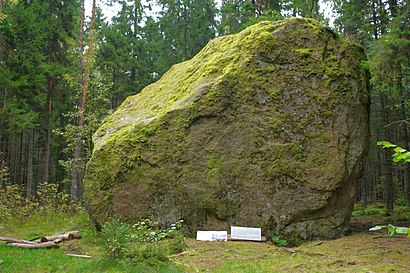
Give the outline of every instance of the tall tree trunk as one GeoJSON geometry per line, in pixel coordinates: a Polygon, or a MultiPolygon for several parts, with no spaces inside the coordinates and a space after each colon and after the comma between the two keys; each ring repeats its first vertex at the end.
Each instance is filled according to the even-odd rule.
{"type": "Polygon", "coordinates": [[[35,193],[33,177],[33,156],[34,136],[34,129],[30,127],[29,131],[28,138],[28,143],[27,170],[27,197],[30,201],[33,197],[34,192],[35,193]]]}
{"type": "Polygon", "coordinates": [[[372,3],[373,8],[372,13],[373,27],[373,31],[374,39],[377,40],[378,40],[379,33],[378,32],[378,27],[377,12],[377,8],[376,1],[378,0],[373,0],[372,3]]]}
{"type": "MultiPolygon", "coordinates": [[[[73,166],[71,188],[71,203],[77,203],[80,197],[79,194],[79,188],[80,180],[78,166],[81,155],[81,136],[79,135],[76,140],[73,158],[73,166]]],[[[82,11],[81,15],[80,36],[80,43],[79,50],[80,48],[79,63],[80,89],[84,83],[84,38],[85,16],[85,0],[82,0],[82,11]]],[[[78,121],[78,125],[82,127],[83,119],[83,115],[80,111],[80,116],[78,121]]],[[[81,109],[84,93],[80,92],[79,96],[80,108],[81,109]]]]}
{"type": "Polygon", "coordinates": [[[183,35],[183,59],[184,61],[188,59],[188,32],[187,25],[186,25],[188,20],[187,7],[184,3],[183,10],[183,21],[185,25],[184,24],[183,35]]]}
{"type": "MultiPolygon", "coordinates": [[[[7,180],[8,170],[4,157],[4,155],[1,149],[1,144],[0,147],[0,189],[5,188],[7,180]]],[[[1,140],[1,135],[0,137],[0,142],[1,140]]]]}
{"type": "MultiPolygon", "coordinates": [[[[394,210],[394,187],[392,173],[393,175],[393,170],[392,157],[393,153],[391,149],[385,149],[385,165],[386,169],[385,186],[385,190],[386,206],[388,214],[394,210]]],[[[388,100],[385,94],[380,94],[380,100],[382,109],[381,111],[384,123],[385,124],[389,124],[390,122],[389,110],[387,106],[388,104],[388,100]]],[[[392,141],[392,133],[389,128],[385,128],[385,132],[384,136],[387,141],[392,141]]]]}
{"type": "Polygon", "coordinates": [[[49,178],[49,173],[50,153],[51,131],[51,124],[50,124],[52,108],[52,104],[51,95],[53,86],[51,78],[48,78],[47,93],[47,124],[45,140],[44,153],[44,161],[43,178],[43,182],[48,182],[49,178]]]}
{"type": "Polygon", "coordinates": [[[92,5],[92,17],[91,17],[89,34],[88,47],[86,54],[86,58],[84,58],[84,36],[85,4],[83,0],[82,5],[82,13],[80,35],[80,78],[81,82],[80,85],[82,89],[80,93],[80,111],[78,121],[79,132],[75,144],[73,163],[73,168],[71,188],[71,203],[78,203],[82,196],[83,191],[82,180],[80,169],[80,162],[82,158],[82,132],[81,132],[84,125],[85,117],[85,112],[87,104],[88,88],[88,81],[91,71],[91,61],[93,57],[93,38],[95,21],[96,5],[96,0],[93,0],[92,5]]]}
{"type": "Polygon", "coordinates": [[[389,2],[389,9],[391,13],[391,16],[394,17],[397,15],[397,0],[391,0],[387,1],[389,2]]]}
{"type": "Polygon", "coordinates": [[[316,0],[311,0],[311,2],[309,12],[309,16],[310,18],[314,18],[313,13],[315,9],[315,7],[317,4],[316,5],[316,0]]]}
{"type": "MultiPolygon", "coordinates": [[[[407,93],[406,95],[404,91],[405,89],[403,83],[403,77],[404,77],[401,65],[399,63],[397,66],[398,72],[397,81],[397,85],[399,93],[399,97],[401,98],[401,117],[403,121],[404,131],[403,129],[405,144],[407,149],[409,149],[410,147],[410,130],[407,121],[408,117],[407,104],[407,93]]],[[[407,203],[410,207],[410,164],[405,164],[405,166],[403,184],[405,191],[406,195],[407,203]]]]}
{"type": "Polygon", "coordinates": [[[18,174],[19,183],[21,186],[25,184],[26,182],[26,171],[24,166],[25,158],[26,160],[25,155],[26,157],[24,146],[25,148],[24,141],[24,133],[22,132],[21,131],[18,143],[19,147],[19,157],[17,166],[18,170],[17,172],[18,174]]]}

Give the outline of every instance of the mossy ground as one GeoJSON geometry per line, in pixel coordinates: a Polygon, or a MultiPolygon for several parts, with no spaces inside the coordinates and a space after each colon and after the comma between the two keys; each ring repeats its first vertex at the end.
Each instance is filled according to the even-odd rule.
{"type": "Polygon", "coordinates": [[[410,226],[410,207],[397,207],[393,213],[386,215],[386,207],[382,204],[376,204],[365,207],[360,204],[356,204],[352,217],[348,235],[338,239],[332,240],[311,241],[294,248],[277,247],[271,243],[241,242],[199,242],[192,239],[187,240],[187,250],[180,255],[173,258],[174,262],[181,266],[187,272],[409,272],[410,264],[410,238],[400,235],[396,235],[390,238],[385,230],[374,233],[367,232],[369,228],[378,225],[392,224],[398,226],[410,226]]]}
{"type": "Polygon", "coordinates": [[[334,240],[310,242],[296,248],[289,248],[277,247],[272,244],[266,243],[242,242],[200,242],[193,240],[187,240],[188,248],[184,254],[173,259],[177,264],[182,266],[188,272],[407,272],[410,267],[409,250],[410,238],[400,237],[389,238],[382,234],[375,234],[361,233],[334,240]]]}

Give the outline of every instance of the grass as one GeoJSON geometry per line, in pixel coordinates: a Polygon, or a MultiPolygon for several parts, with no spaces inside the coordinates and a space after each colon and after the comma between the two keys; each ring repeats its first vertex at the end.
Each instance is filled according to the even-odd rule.
{"type": "Polygon", "coordinates": [[[410,267],[409,250],[409,238],[399,237],[390,238],[372,234],[363,233],[351,236],[347,236],[336,240],[309,242],[299,247],[290,249],[277,247],[271,244],[265,243],[239,242],[199,242],[192,240],[188,240],[188,251],[183,255],[175,257],[174,262],[184,266],[186,272],[391,272],[407,272],[410,267]]]}
{"type": "Polygon", "coordinates": [[[52,214],[45,216],[33,216],[26,220],[3,224],[0,230],[0,235],[24,239],[30,239],[63,231],[72,230],[79,230],[83,237],[79,240],[74,240],[60,243],[61,248],[47,249],[23,249],[6,246],[4,243],[0,243],[0,258],[3,262],[0,265],[0,273],[13,272],[76,272],[169,272],[182,272],[173,263],[164,263],[151,265],[134,263],[133,261],[117,260],[112,259],[104,255],[102,248],[98,245],[95,234],[88,220],[87,214],[82,213],[73,217],[62,214],[52,214]],[[67,256],[68,253],[75,254],[91,255],[94,259],[89,259],[67,256]]]}
{"type": "Polygon", "coordinates": [[[391,238],[387,236],[385,231],[374,233],[364,232],[370,227],[380,224],[408,225],[410,221],[410,209],[406,207],[398,208],[395,213],[386,216],[384,206],[376,205],[367,208],[356,206],[352,220],[353,234],[339,239],[308,242],[299,247],[291,248],[278,247],[270,243],[238,242],[200,242],[193,239],[186,239],[187,246],[184,252],[171,256],[171,262],[144,264],[128,259],[113,259],[106,256],[100,245],[85,213],[72,217],[62,214],[50,214],[46,216],[34,216],[28,219],[11,223],[2,223],[0,229],[0,235],[25,239],[29,239],[66,230],[80,230],[83,239],[63,242],[59,249],[22,249],[9,247],[0,242],[0,272],[135,272],[251,272],[408,272],[410,265],[410,239],[404,236],[396,235],[391,238]],[[67,253],[92,255],[93,259],[88,259],[66,256],[67,253]]]}

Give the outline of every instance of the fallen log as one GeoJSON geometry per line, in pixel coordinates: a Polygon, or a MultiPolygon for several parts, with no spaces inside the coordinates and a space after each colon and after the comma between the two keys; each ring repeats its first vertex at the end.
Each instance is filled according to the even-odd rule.
{"type": "Polygon", "coordinates": [[[7,246],[11,246],[23,248],[45,248],[58,247],[58,243],[65,241],[82,238],[79,231],[69,231],[67,232],[62,232],[56,233],[50,236],[40,237],[32,241],[25,240],[8,237],[4,236],[0,236],[0,241],[5,241],[7,246]]]}
{"type": "Polygon", "coordinates": [[[59,247],[57,243],[53,242],[44,242],[42,243],[35,243],[31,244],[19,243],[6,243],[7,246],[10,246],[22,248],[32,248],[30,249],[39,248],[46,248],[59,247]]]}
{"type": "Polygon", "coordinates": [[[26,240],[18,239],[4,236],[0,236],[0,241],[4,241],[9,243],[13,243],[28,244],[35,244],[35,242],[26,240]]]}
{"type": "Polygon", "coordinates": [[[58,241],[58,243],[62,241],[66,241],[74,239],[80,239],[81,237],[80,232],[78,231],[69,231],[67,232],[60,232],[49,236],[41,237],[38,239],[34,241],[37,242],[41,242],[58,241]]]}

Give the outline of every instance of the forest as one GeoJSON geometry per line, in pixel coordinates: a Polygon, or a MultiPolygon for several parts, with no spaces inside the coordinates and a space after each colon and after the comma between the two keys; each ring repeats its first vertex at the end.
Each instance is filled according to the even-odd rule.
{"type": "Polygon", "coordinates": [[[151,1],[131,0],[113,0],[105,4],[120,7],[109,21],[96,0],[91,3],[73,0],[54,1],[0,0],[0,189],[15,184],[22,190],[21,197],[30,200],[39,198],[37,191],[46,183],[54,185],[59,192],[70,194],[72,203],[80,202],[82,194],[82,180],[86,163],[91,156],[93,145],[91,137],[104,118],[111,113],[130,95],[139,93],[143,88],[159,79],[172,65],[192,58],[213,38],[238,32],[250,25],[266,20],[274,21],[296,16],[313,18],[326,25],[344,38],[359,44],[365,49],[368,59],[363,65],[367,68],[371,76],[370,149],[365,165],[365,172],[357,188],[357,201],[364,203],[384,202],[389,210],[393,210],[395,205],[410,205],[410,165],[392,162],[393,151],[376,145],[377,141],[387,140],[404,148],[410,147],[410,41],[410,22],[408,2],[399,0],[337,1],[295,0],[224,0],[220,3],[213,0],[161,0],[151,1]],[[85,7],[88,3],[92,16],[85,16],[85,7]]]}
{"type": "MultiPolygon", "coordinates": [[[[408,242],[410,233],[410,8],[407,0],[127,0],[0,0],[0,240],[8,243],[0,243],[0,272],[368,272],[407,271],[410,266],[408,242]],[[327,35],[364,52],[368,60],[354,64],[365,80],[367,72],[370,82],[370,137],[368,154],[364,162],[364,172],[357,186],[354,209],[348,230],[342,230],[345,237],[335,236],[294,243],[278,233],[264,234],[267,242],[202,242],[192,239],[194,232],[183,219],[164,225],[150,219],[125,222],[115,216],[107,218],[97,231],[90,212],[90,203],[84,202],[84,180],[87,162],[92,162],[93,136],[106,118],[117,110],[127,97],[138,94],[146,87],[158,81],[174,65],[192,59],[214,38],[237,33],[262,21],[278,21],[295,17],[308,19],[287,19],[319,26],[321,35],[327,35]],[[64,234],[54,232],[69,231],[76,235],[76,240],[65,241],[64,234]]],[[[141,159],[138,155],[124,160],[126,169],[138,164],[141,159]]],[[[308,227],[314,232],[333,223],[317,222],[308,227]]],[[[217,165],[222,158],[209,157],[206,163],[217,165]]],[[[106,164],[109,172],[117,161],[113,160],[106,164]]],[[[302,47],[301,56],[310,54],[302,47]]],[[[300,199],[294,203],[303,210],[300,199]]],[[[128,209],[126,203],[116,211],[128,209]]],[[[320,62],[324,63],[324,56],[319,56],[320,62]]],[[[174,172],[170,181],[180,173],[174,172]]],[[[192,194],[195,202],[201,200],[192,194]]],[[[105,208],[99,208],[104,217],[105,208]]],[[[264,200],[256,195],[255,201],[264,200]]],[[[262,93],[260,100],[266,101],[262,93]]]]}

